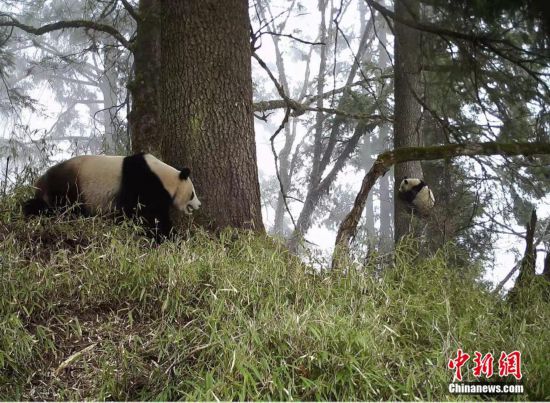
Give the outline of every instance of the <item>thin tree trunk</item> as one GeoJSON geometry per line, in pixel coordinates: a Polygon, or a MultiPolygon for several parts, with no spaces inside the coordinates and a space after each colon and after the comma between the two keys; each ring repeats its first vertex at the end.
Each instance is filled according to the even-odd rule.
{"type": "MultiPolygon", "coordinates": [[[[365,208],[366,230],[369,246],[370,250],[370,246],[374,245],[375,231],[374,213],[374,209],[373,192],[369,192],[367,199],[365,208]]],[[[360,160],[362,165],[366,167],[372,166],[374,159],[371,154],[374,152],[373,147],[374,142],[372,136],[370,136],[365,138],[362,147],[361,152],[361,156],[360,160]]],[[[368,172],[368,168],[366,168],[364,173],[368,172]]]]}
{"type": "MultiPolygon", "coordinates": [[[[393,208],[390,185],[391,171],[379,179],[380,189],[380,230],[379,234],[380,238],[379,243],[379,251],[382,253],[389,253],[393,248],[393,233],[392,229],[393,227],[392,216],[393,208]]],[[[386,140],[389,136],[389,131],[390,129],[388,125],[384,125],[380,127],[379,136],[379,150],[383,149],[383,144],[385,144],[386,140]]]]}
{"type": "MultiPolygon", "coordinates": [[[[285,143],[279,155],[279,174],[281,182],[280,186],[284,189],[285,193],[288,193],[291,183],[290,170],[289,172],[290,164],[290,152],[295,138],[296,122],[294,118],[286,124],[285,131],[285,143]]],[[[285,231],[284,216],[286,211],[285,200],[284,201],[285,196],[279,191],[277,197],[274,220],[273,233],[280,236],[284,236],[285,231]]]]}
{"type": "Polygon", "coordinates": [[[218,230],[228,226],[240,228],[252,228],[263,231],[254,132],[253,126],[250,33],[250,25],[247,0],[228,0],[223,2],[216,0],[162,0],[162,33],[161,37],[162,49],[161,77],[162,101],[161,116],[163,139],[161,146],[163,156],[166,162],[175,166],[188,165],[192,170],[192,175],[197,193],[203,203],[197,220],[209,229],[218,230]]]}
{"type": "MultiPolygon", "coordinates": [[[[320,181],[321,175],[320,166],[321,162],[322,144],[324,121],[325,117],[323,112],[319,111],[316,113],[315,124],[313,154],[312,166],[309,185],[308,192],[315,188],[320,181]]],[[[320,46],[320,61],[317,79],[317,95],[323,94],[324,90],[326,66],[328,40],[327,32],[326,19],[325,15],[326,11],[327,0],[319,0],[319,9],[321,13],[321,20],[319,37],[321,42],[325,44],[320,46]]],[[[324,101],[323,97],[319,97],[316,104],[317,108],[322,109],[324,101]]]]}
{"type": "MultiPolygon", "coordinates": [[[[379,251],[384,254],[393,251],[393,204],[392,193],[390,187],[390,178],[393,178],[393,174],[390,170],[387,174],[380,178],[379,184],[380,196],[380,214],[379,251]]],[[[383,17],[379,16],[376,22],[379,42],[378,47],[378,65],[382,72],[392,65],[391,64],[387,50],[388,44],[387,36],[389,30],[386,21],[383,17]]],[[[391,128],[388,124],[380,125],[379,131],[377,151],[380,152],[385,149],[390,142],[391,128]]]]}
{"type": "MultiPolygon", "coordinates": [[[[290,160],[290,155],[296,136],[296,119],[290,118],[284,129],[285,139],[285,143],[278,156],[280,185],[287,194],[291,185],[290,160]]],[[[279,47],[280,37],[276,35],[271,36],[274,45],[279,81],[286,95],[291,96],[283,57],[279,47]]],[[[285,233],[284,217],[286,211],[285,200],[285,196],[279,190],[276,203],[274,222],[272,233],[283,237],[285,233]]],[[[272,21],[270,25],[270,30],[274,32],[283,32],[285,28],[287,20],[278,25],[273,24],[275,20],[267,1],[258,1],[258,7],[259,13],[263,21],[272,21]],[[266,18],[266,8],[269,13],[269,18],[266,18]]],[[[306,71],[306,78],[309,74],[309,61],[306,71]]],[[[289,14],[293,7],[295,2],[293,2],[289,9],[289,14]]]]}
{"type": "MultiPolygon", "coordinates": [[[[330,173],[322,180],[322,176],[326,168],[334,157],[333,153],[342,124],[347,120],[340,116],[336,116],[334,119],[326,148],[323,153],[321,138],[322,139],[323,130],[322,122],[319,118],[323,115],[318,113],[315,133],[314,154],[312,170],[309,176],[309,186],[303,206],[297,221],[297,225],[289,241],[289,246],[291,250],[296,250],[300,240],[308,230],[310,228],[312,215],[325,192],[332,185],[332,181],[335,180],[340,168],[337,170],[332,169],[330,173]],[[321,137],[317,137],[319,133],[321,137]]],[[[359,60],[361,60],[366,50],[370,31],[372,26],[371,19],[365,27],[356,57],[346,81],[346,85],[350,85],[353,81],[359,69],[359,60]]],[[[349,143],[356,145],[360,139],[357,134],[362,135],[373,129],[372,125],[362,122],[357,122],[354,134],[350,137],[349,143]]],[[[349,157],[354,150],[347,145],[337,159],[339,167],[344,167],[343,163],[349,157]]],[[[339,101],[337,109],[340,109],[349,102],[351,92],[349,89],[344,91],[342,96],[339,101]]],[[[317,87],[317,95],[321,95],[323,90],[317,87]]]]}
{"type": "MultiPolygon", "coordinates": [[[[364,28],[355,59],[348,75],[345,86],[348,87],[353,83],[359,70],[361,62],[367,62],[366,54],[373,25],[373,19],[370,18],[364,28]]],[[[340,133],[342,124],[348,121],[348,118],[340,115],[335,115],[333,121],[327,145],[323,153],[319,168],[320,172],[319,176],[319,180],[327,166],[333,158],[333,152],[338,140],[338,136],[340,133]]],[[[351,88],[346,88],[343,92],[336,109],[345,110],[347,105],[351,100],[352,91],[351,88]]]]}
{"type": "MultiPolygon", "coordinates": [[[[419,94],[420,74],[421,70],[420,35],[418,31],[407,27],[396,21],[394,46],[395,52],[395,65],[394,72],[395,76],[394,137],[394,149],[405,147],[413,147],[422,145],[420,137],[420,126],[421,108],[414,95],[419,94]]],[[[396,242],[409,232],[410,217],[407,211],[405,202],[394,196],[394,233],[396,242]]],[[[397,195],[399,185],[403,177],[414,177],[419,178],[423,177],[420,161],[405,162],[395,165],[395,182],[394,195],[397,195]]],[[[419,9],[418,0],[400,0],[395,2],[395,14],[401,18],[413,19],[417,17],[419,9]]]]}
{"type": "Polygon", "coordinates": [[[312,216],[315,209],[322,197],[329,191],[330,187],[345,164],[349,157],[355,149],[361,137],[374,129],[377,123],[372,123],[368,124],[363,121],[359,121],[355,129],[354,133],[349,140],[336,161],[332,169],[316,188],[312,189],[307,193],[302,210],[296,224],[296,229],[293,233],[289,241],[288,245],[291,250],[296,251],[298,247],[299,242],[303,236],[311,226],[312,222],[312,216]]]}

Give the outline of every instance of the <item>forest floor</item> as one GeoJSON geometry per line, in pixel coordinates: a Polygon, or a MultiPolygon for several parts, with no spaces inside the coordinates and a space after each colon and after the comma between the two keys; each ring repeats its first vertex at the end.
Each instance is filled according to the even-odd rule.
{"type": "MultiPolygon", "coordinates": [[[[311,269],[270,238],[246,232],[225,232],[215,238],[199,231],[189,238],[154,246],[137,235],[134,227],[96,218],[22,220],[15,199],[0,204],[0,400],[179,400],[429,400],[482,399],[475,395],[456,397],[447,392],[454,372],[446,367],[459,348],[473,356],[475,350],[495,356],[493,381],[511,381],[515,378],[499,378],[497,362],[501,352],[521,351],[524,395],[488,397],[527,400],[550,399],[550,304],[536,284],[513,306],[478,279],[480,270],[453,267],[458,251],[450,246],[429,258],[420,257],[411,243],[398,249],[393,263],[381,268],[375,260],[366,267],[351,266],[344,273],[311,269]]],[[[462,370],[464,381],[475,381],[472,359],[462,370]]]]}

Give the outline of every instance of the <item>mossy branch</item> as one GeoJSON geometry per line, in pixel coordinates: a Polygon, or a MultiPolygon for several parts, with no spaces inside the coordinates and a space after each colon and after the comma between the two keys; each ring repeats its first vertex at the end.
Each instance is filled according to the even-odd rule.
{"type": "Polygon", "coordinates": [[[511,156],[522,155],[535,155],[550,154],[550,143],[508,143],[486,142],[484,143],[452,144],[439,146],[421,147],[410,147],[397,149],[385,152],[379,155],[371,168],[364,178],[359,192],[356,197],[353,208],[346,216],[340,225],[336,238],[333,262],[333,268],[337,263],[338,254],[347,254],[347,249],[351,240],[356,234],[358,222],[361,216],[369,193],[376,182],[383,175],[395,164],[411,161],[422,161],[443,159],[464,156],[495,155],[511,156]]]}

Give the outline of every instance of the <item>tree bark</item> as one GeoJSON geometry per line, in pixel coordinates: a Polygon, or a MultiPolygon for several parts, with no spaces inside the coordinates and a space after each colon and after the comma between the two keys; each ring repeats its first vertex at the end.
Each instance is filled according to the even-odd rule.
{"type": "Polygon", "coordinates": [[[160,0],[139,0],[139,18],[136,39],[134,46],[134,77],[128,86],[131,96],[132,107],[128,119],[133,152],[147,152],[162,158],[161,146],[162,133],[159,114],[161,106],[159,87],[160,86],[159,73],[161,69],[160,16],[160,0]]]}
{"type": "Polygon", "coordinates": [[[534,246],[534,239],[536,227],[537,219],[536,210],[533,210],[531,215],[530,222],[526,226],[526,247],[524,255],[520,267],[520,272],[517,280],[515,286],[517,287],[521,287],[523,283],[529,278],[534,277],[536,273],[535,269],[536,257],[536,249],[534,246]]]}
{"type": "MultiPolygon", "coordinates": [[[[421,108],[414,95],[419,93],[420,83],[421,58],[420,49],[420,33],[396,21],[394,46],[395,52],[395,84],[394,95],[395,99],[394,114],[394,149],[409,147],[421,146],[419,125],[421,114],[421,108]]],[[[395,165],[394,210],[394,233],[396,242],[409,232],[409,226],[410,218],[406,208],[405,202],[396,197],[399,185],[403,177],[410,177],[423,178],[422,169],[419,161],[411,161],[395,165]]],[[[395,14],[403,19],[417,19],[419,7],[418,0],[400,0],[395,2],[395,14]]]]}
{"type": "Polygon", "coordinates": [[[196,221],[212,230],[219,230],[225,227],[250,228],[263,231],[252,110],[251,52],[250,46],[248,4],[247,0],[162,0],[161,27],[161,116],[163,139],[161,146],[163,157],[167,163],[176,166],[186,165],[190,167],[198,196],[203,203],[196,221]]]}
{"type": "Polygon", "coordinates": [[[515,302],[521,289],[528,287],[532,279],[534,279],[536,274],[536,249],[534,240],[537,220],[536,210],[533,210],[529,221],[526,226],[526,246],[523,258],[519,267],[519,274],[513,288],[510,291],[508,295],[510,301],[515,302]]]}
{"type": "Polygon", "coordinates": [[[542,274],[546,280],[550,282],[550,252],[547,252],[544,262],[543,272],[542,274]]]}

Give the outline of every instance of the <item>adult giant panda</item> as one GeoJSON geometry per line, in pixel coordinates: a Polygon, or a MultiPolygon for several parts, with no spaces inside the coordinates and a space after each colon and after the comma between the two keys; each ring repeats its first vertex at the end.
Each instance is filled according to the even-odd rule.
{"type": "Polygon", "coordinates": [[[415,178],[404,178],[400,184],[399,189],[399,196],[411,206],[413,210],[417,211],[423,215],[428,215],[435,204],[435,199],[433,193],[423,180],[415,178]]]}
{"type": "Polygon", "coordinates": [[[35,183],[35,197],[24,203],[23,212],[27,216],[43,213],[52,213],[60,208],[76,205],[75,209],[86,216],[106,212],[118,212],[130,217],[138,216],[143,219],[144,223],[159,241],[162,236],[168,236],[172,228],[169,212],[171,205],[188,214],[199,208],[201,204],[196,195],[188,167],[180,171],[150,155],[141,153],[131,156],[78,156],[51,167],[35,183]]]}

